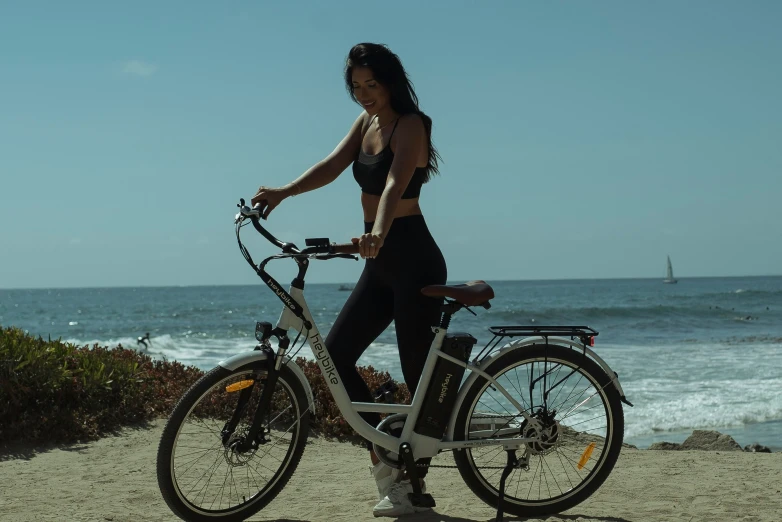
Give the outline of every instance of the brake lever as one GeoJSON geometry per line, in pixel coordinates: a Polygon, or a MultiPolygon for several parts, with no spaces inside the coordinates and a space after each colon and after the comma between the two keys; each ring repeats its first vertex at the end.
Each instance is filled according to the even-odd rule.
{"type": "Polygon", "coordinates": [[[260,203],[256,204],[254,208],[252,209],[245,204],[245,200],[241,197],[240,202],[237,206],[241,211],[235,216],[235,224],[245,219],[246,218],[250,218],[254,216],[262,217],[262,207],[259,209],[260,203]]]}
{"type": "Polygon", "coordinates": [[[234,223],[236,224],[242,221],[243,221],[244,217],[242,210],[245,205],[245,200],[242,198],[240,198],[240,203],[236,205],[240,210],[235,216],[234,223]]]}

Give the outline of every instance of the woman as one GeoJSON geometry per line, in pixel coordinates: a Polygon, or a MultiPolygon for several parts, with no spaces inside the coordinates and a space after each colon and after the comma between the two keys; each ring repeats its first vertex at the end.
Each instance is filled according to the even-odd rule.
{"type": "MultiPolygon", "coordinates": [[[[265,201],[264,219],[285,198],[317,189],[333,181],[352,163],[354,176],[360,187],[365,226],[363,235],[351,240],[358,245],[361,257],[367,260],[362,274],[326,339],[326,344],[352,402],[373,402],[372,394],[356,370],[356,362],[369,345],[394,321],[404,379],[412,395],[420,378],[434,334],[430,328],[438,323],[442,301],[423,296],[420,291],[423,286],[446,283],[446,265],[441,252],[428,230],[419,205],[420,188],[438,169],[438,154],[431,140],[432,121],[418,108],[418,99],[398,57],[383,45],[363,43],[353,47],[346,60],[345,79],[349,95],[364,108],[346,136],[331,154],[291,183],[281,188],[260,187],[251,203],[265,201]]],[[[380,501],[373,510],[375,516],[396,516],[426,509],[413,507],[406,495],[413,490],[409,480],[399,480],[396,471],[382,464],[372,452],[372,473],[377,482],[380,501]]],[[[362,417],[373,426],[381,422],[378,414],[362,412],[362,417]]]]}

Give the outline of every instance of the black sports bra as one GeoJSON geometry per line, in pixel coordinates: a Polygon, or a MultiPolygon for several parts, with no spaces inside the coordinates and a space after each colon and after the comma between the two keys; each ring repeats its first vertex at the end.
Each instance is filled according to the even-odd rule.
{"type": "MultiPolygon", "coordinates": [[[[392,164],[394,155],[390,147],[391,139],[399,122],[397,118],[388,143],[380,153],[373,155],[366,154],[363,149],[363,139],[357,159],[353,162],[353,174],[363,193],[372,195],[381,196],[385,187],[387,178],[392,164]]],[[[421,188],[426,176],[426,167],[417,167],[406,189],[402,195],[401,199],[411,199],[419,197],[421,188]]]]}

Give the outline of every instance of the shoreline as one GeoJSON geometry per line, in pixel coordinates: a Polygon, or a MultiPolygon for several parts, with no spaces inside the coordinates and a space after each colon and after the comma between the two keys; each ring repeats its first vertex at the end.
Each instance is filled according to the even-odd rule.
{"type": "MultiPolygon", "coordinates": [[[[782,419],[776,419],[767,421],[728,426],[693,426],[686,428],[663,431],[648,432],[630,437],[625,435],[624,443],[632,445],[644,451],[654,443],[659,442],[681,443],[692,434],[692,430],[716,431],[722,434],[729,435],[742,447],[756,443],[769,448],[774,452],[782,452],[782,419]]],[[[178,362],[186,366],[193,366],[207,373],[217,362],[201,365],[177,359],[171,359],[161,352],[147,349],[141,349],[135,346],[128,346],[104,344],[106,348],[113,349],[120,346],[124,349],[135,351],[148,356],[155,360],[178,362]]],[[[297,352],[297,356],[303,357],[311,361],[315,360],[309,348],[305,347],[301,352],[297,352]]],[[[395,368],[387,369],[393,379],[401,382],[401,371],[395,368]]],[[[368,361],[360,359],[358,365],[378,367],[368,361]]],[[[366,352],[371,354],[372,347],[366,352]]],[[[73,342],[67,339],[62,342],[73,342]]]]}
{"type": "MultiPolygon", "coordinates": [[[[640,449],[646,449],[656,442],[681,443],[690,436],[693,430],[715,431],[730,436],[743,448],[749,445],[756,444],[767,447],[773,452],[782,452],[782,419],[775,419],[767,421],[728,425],[713,425],[703,426],[693,425],[686,428],[679,428],[663,431],[653,431],[631,436],[625,435],[624,442],[640,449]]],[[[123,349],[149,356],[154,360],[174,362],[178,362],[186,366],[192,366],[204,372],[208,371],[217,363],[212,361],[206,364],[199,364],[193,361],[184,361],[180,358],[170,358],[164,353],[159,351],[159,346],[148,349],[142,349],[131,344],[123,349]]],[[[379,368],[384,367],[395,380],[401,381],[401,372],[393,362],[385,361],[381,366],[363,358],[372,355],[373,349],[380,349],[376,346],[371,346],[365,355],[358,361],[362,366],[379,368]]],[[[297,351],[295,355],[301,356],[310,361],[315,361],[311,351],[307,346],[302,352],[297,351]]],[[[123,345],[112,342],[94,341],[109,350],[115,349],[123,345]]],[[[72,339],[67,339],[63,342],[89,347],[91,343],[78,342],[72,339]]],[[[626,410],[626,422],[630,410],[626,410]]],[[[126,339],[116,340],[117,343],[126,339]]],[[[128,341],[133,342],[129,337],[128,341]]]]}
{"type": "MultiPolygon", "coordinates": [[[[782,453],[765,454],[734,451],[653,451],[624,448],[612,473],[600,489],[588,499],[565,513],[542,518],[524,519],[506,515],[505,520],[536,522],[647,522],[737,520],[756,522],[778,522],[782,517],[782,453]]],[[[157,445],[164,422],[159,419],[145,428],[128,428],[94,442],[36,449],[17,444],[15,454],[0,456],[0,475],[5,478],[0,503],[0,519],[17,521],[62,520],[127,522],[176,520],[159,493],[155,472],[157,445]]],[[[366,450],[358,446],[310,437],[299,467],[278,497],[249,521],[332,521],[377,520],[371,515],[377,492],[369,473],[366,450]]],[[[495,518],[497,509],[482,502],[467,488],[455,468],[432,468],[426,482],[437,503],[434,512],[405,517],[416,522],[484,522],[495,518]]],[[[434,458],[433,465],[453,465],[449,451],[434,458]]]]}
{"type": "Polygon", "coordinates": [[[756,443],[768,447],[774,452],[782,452],[782,439],[774,435],[782,432],[782,419],[734,426],[710,427],[696,427],[679,430],[661,431],[630,437],[625,437],[624,442],[635,446],[639,449],[646,450],[652,444],[656,442],[662,442],[681,443],[691,435],[694,430],[715,431],[732,437],[742,448],[748,445],[756,443]]]}

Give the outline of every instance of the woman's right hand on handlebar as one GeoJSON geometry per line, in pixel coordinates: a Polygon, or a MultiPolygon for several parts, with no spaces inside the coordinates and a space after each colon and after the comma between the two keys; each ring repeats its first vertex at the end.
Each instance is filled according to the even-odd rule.
{"type": "Polygon", "coordinates": [[[266,219],[273,209],[277,207],[289,194],[286,188],[273,188],[261,186],[251,200],[251,204],[253,208],[258,204],[260,205],[261,218],[266,219]]]}

